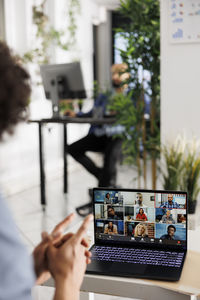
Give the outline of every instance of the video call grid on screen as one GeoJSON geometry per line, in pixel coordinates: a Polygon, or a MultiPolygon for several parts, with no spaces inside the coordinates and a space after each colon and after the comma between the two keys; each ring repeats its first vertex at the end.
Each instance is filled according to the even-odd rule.
{"type": "Polygon", "coordinates": [[[154,243],[176,245],[186,245],[186,231],[187,227],[186,224],[187,220],[186,213],[186,194],[182,193],[158,192],[152,192],[142,191],[142,192],[115,190],[94,190],[95,231],[97,240],[109,240],[122,241],[137,242],[154,243]]]}

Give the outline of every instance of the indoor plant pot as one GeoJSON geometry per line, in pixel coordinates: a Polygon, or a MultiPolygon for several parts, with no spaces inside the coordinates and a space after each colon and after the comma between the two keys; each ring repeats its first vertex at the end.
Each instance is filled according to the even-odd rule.
{"type": "Polygon", "coordinates": [[[188,213],[190,214],[194,214],[196,210],[197,200],[192,200],[191,202],[188,198],[188,213]]]}

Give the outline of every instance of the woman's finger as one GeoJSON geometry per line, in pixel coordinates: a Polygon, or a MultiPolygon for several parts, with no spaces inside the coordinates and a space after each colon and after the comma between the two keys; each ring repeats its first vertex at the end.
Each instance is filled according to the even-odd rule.
{"type": "Polygon", "coordinates": [[[55,247],[58,248],[62,245],[74,235],[73,233],[68,233],[63,236],[62,237],[60,240],[55,243],[54,244],[55,247]]]}
{"type": "Polygon", "coordinates": [[[85,256],[89,258],[93,255],[92,254],[89,250],[85,250],[85,256]]]}
{"type": "Polygon", "coordinates": [[[91,263],[91,259],[90,258],[86,258],[86,264],[90,264],[91,263]]]}
{"type": "Polygon", "coordinates": [[[75,238],[76,242],[81,242],[83,239],[87,231],[87,229],[90,223],[93,219],[93,214],[92,216],[91,214],[87,216],[84,220],[82,224],[75,235],[75,238]]]}
{"type": "Polygon", "coordinates": [[[81,243],[84,247],[89,248],[89,246],[90,246],[88,241],[86,240],[88,239],[83,238],[81,242],[81,243]]]}
{"type": "Polygon", "coordinates": [[[63,233],[67,226],[71,223],[74,218],[75,215],[76,214],[72,213],[59,223],[56,225],[51,234],[52,237],[55,238],[59,237],[62,233],[63,235],[63,233]]]}

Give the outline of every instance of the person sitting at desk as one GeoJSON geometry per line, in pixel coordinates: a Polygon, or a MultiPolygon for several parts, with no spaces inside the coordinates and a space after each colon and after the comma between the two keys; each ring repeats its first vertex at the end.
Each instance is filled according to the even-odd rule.
{"type": "MultiPolygon", "coordinates": [[[[68,153],[85,168],[89,172],[97,178],[99,187],[115,187],[116,183],[116,163],[119,156],[119,152],[121,148],[121,139],[117,138],[113,139],[113,135],[123,132],[123,127],[119,125],[115,126],[109,125],[92,125],[87,135],[81,139],[68,146],[68,153]],[[98,152],[102,152],[104,155],[104,163],[102,168],[98,167],[86,154],[87,151],[98,152]]],[[[126,84],[122,85],[129,77],[129,73],[126,72],[127,66],[125,63],[113,65],[111,69],[112,75],[112,81],[115,93],[123,93],[126,87],[126,84]]],[[[67,113],[71,116],[86,117],[91,117],[98,109],[102,109],[102,115],[106,114],[107,96],[104,94],[100,94],[95,100],[94,105],[92,110],[87,113],[81,113],[76,114],[70,111],[67,113]]]]}

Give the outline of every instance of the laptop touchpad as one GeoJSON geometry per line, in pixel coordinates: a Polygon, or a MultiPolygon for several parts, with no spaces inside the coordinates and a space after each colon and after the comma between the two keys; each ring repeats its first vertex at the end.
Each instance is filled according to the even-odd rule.
{"type": "Polygon", "coordinates": [[[118,273],[118,272],[122,274],[128,274],[139,275],[144,274],[147,268],[147,265],[143,264],[135,264],[117,263],[113,263],[111,267],[110,266],[110,271],[118,273]]]}
{"type": "Polygon", "coordinates": [[[90,271],[98,271],[96,272],[104,273],[106,270],[106,272],[110,270],[112,268],[113,264],[112,262],[99,261],[93,260],[92,263],[87,266],[87,270],[90,271]]]}

